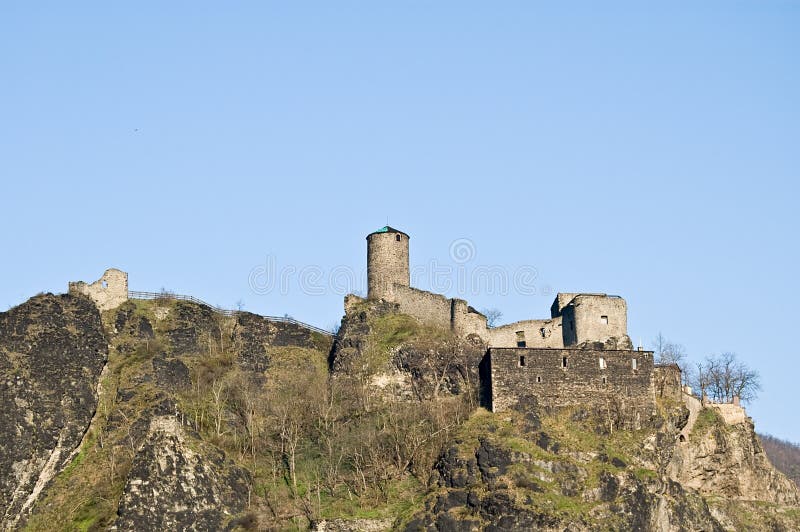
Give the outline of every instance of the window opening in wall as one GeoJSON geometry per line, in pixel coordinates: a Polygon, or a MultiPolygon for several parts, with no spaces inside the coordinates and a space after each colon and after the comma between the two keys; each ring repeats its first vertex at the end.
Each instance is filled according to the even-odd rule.
{"type": "Polygon", "coordinates": [[[547,337],[546,330],[545,328],[540,328],[540,333],[543,339],[547,337]]]}
{"type": "Polygon", "coordinates": [[[525,335],[524,331],[517,331],[516,334],[516,339],[517,347],[526,347],[526,344],[525,335]]]}
{"type": "Polygon", "coordinates": [[[396,241],[401,241],[401,235],[399,234],[397,234],[395,238],[396,238],[396,241]]]}
{"type": "Polygon", "coordinates": [[[537,376],[536,381],[537,383],[541,383],[542,381],[542,380],[541,376],[537,376]]]}
{"type": "Polygon", "coordinates": [[[607,384],[607,378],[605,377],[602,378],[602,383],[605,384],[607,384]]]}
{"type": "Polygon", "coordinates": [[[101,283],[102,288],[108,288],[108,282],[104,280],[101,283]]]}
{"type": "Polygon", "coordinates": [[[562,368],[567,368],[568,366],[568,357],[564,356],[566,357],[562,357],[562,368]]]}
{"type": "Polygon", "coordinates": [[[607,367],[606,362],[604,358],[600,357],[599,360],[599,368],[602,369],[606,369],[607,367]]]}
{"type": "Polygon", "coordinates": [[[600,320],[602,324],[608,324],[608,316],[603,315],[603,316],[600,317],[600,320]]]}
{"type": "Polygon", "coordinates": [[[637,358],[636,360],[635,358],[631,360],[633,370],[637,370],[637,358]]]}
{"type": "Polygon", "coordinates": [[[520,356],[519,359],[519,365],[520,367],[524,367],[525,365],[525,356],[520,356]]]}

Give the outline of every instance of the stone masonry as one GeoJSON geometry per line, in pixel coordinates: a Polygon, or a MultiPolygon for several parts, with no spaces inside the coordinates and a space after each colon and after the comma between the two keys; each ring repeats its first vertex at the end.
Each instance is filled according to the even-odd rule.
{"type": "MultiPolygon", "coordinates": [[[[488,346],[489,384],[492,411],[502,411],[535,403],[546,409],[582,406],[613,413],[620,423],[635,427],[653,416],[655,407],[655,391],[653,353],[648,351],[634,351],[627,333],[627,305],[622,297],[598,293],[559,293],[551,306],[550,318],[525,320],[497,327],[489,327],[486,317],[463,300],[410,287],[409,270],[409,235],[387,226],[367,236],[368,298],[394,304],[400,312],[414,317],[423,323],[449,329],[463,338],[479,337],[482,343],[488,346]]],[[[666,379],[659,392],[673,393],[675,376],[665,368],[659,375],[666,379]]],[[[361,300],[350,295],[346,300],[347,308],[361,300]]],[[[678,368],[677,389],[681,383],[678,368]]]]}
{"type": "Polygon", "coordinates": [[[462,337],[476,335],[492,347],[521,347],[562,348],[597,342],[604,343],[613,338],[618,346],[631,345],[627,334],[627,308],[624,298],[602,294],[578,293],[559,293],[551,307],[551,318],[526,320],[497,327],[488,327],[486,317],[463,300],[421,290],[410,286],[409,265],[409,235],[387,225],[367,236],[368,299],[383,300],[399,305],[400,312],[410,315],[427,324],[449,328],[462,337]]]}
{"type": "Polygon", "coordinates": [[[82,295],[86,296],[94,302],[100,312],[116,308],[128,300],[128,274],[120,270],[111,268],[105,271],[102,277],[93,283],[88,284],[82,281],[70,282],[68,286],[69,293],[73,295],[82,295]]]}
{"type": "Polygon", "coordinates": [[[648,351],[578,349],[490,348],[488,354],[490,368],[491,394],[491,409],[496,412],[523,407],[532,402],[547,410],[578,406],[594,408],[599,411],[608,411],[620,416],[632,427],[637,427],[655,413],[655,397],[653,385],[653,353],[648,351]]]}

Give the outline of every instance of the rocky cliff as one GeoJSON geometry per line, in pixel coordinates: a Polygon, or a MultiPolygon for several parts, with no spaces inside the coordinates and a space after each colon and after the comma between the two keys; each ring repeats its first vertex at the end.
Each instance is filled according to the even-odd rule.
{"type": "Polygon", "coordinates": [[[336,341],[293,324],[276,323],[246,312],[228,318],[196,304],[169,300],[133,301],[101,314],[82,297],[43,295],[0,315],[0,434],[0,488],[3,528],[37,530],[233,530],[237,529],[400,530],[791,530],[800,528],[800,501],[796,487],[770,465],[748,420],[730,425],[711,409],[690,411],[676,398],[659,399],[655,423],[639,430],[610,430],[579,407],[547,415],[534,405],[497,415],[480,408],[480,366],[485,348],[423,325],[386,303],[365,302],[350,307],[336,341]]]}
{"type": "Polygon", "coordinates": [[[88,427],[97,406],[97,385],[108,354],[107,342],[98,312],[92,303],[82,298],[47,294],[38,296],[0,315],[0,433],[0,522],[12,527],[28,512],[50,480],[70,462],[88,427]]]}

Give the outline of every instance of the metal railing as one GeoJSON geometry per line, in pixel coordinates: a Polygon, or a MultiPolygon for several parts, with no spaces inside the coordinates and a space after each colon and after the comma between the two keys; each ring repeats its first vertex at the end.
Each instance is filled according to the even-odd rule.
{"type": "MultiPolygon", "coordinates": [[[[186,295],[176,294],[168,291],[156,292],[128,291],[128,299],[149,300],[156,300],[161,299],[187,301],[210,308],[213,311],[225,316],[233,316],[244,311],[225,309],[210,304],[195,297],[186,295]]],[[[287,316],[260,316],[269,321],[293,324],[327,336],[335,336],[332,332],[300,321],[287,316]]]]}

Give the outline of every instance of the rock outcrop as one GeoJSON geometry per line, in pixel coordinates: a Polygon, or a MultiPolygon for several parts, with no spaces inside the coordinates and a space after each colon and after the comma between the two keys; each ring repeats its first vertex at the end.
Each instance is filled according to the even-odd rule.
{"type": "Polygon", "coordinates": [[[127,531],[156,530],[189,530],[193,531],[222,530],[234,516],[244,511],[249,499],[251,482],[247,472],[226,461],[222,452],[213,449],[202,453],[194,450],[189,444],[182,428],[174,416],[158,416],[151,420],[149,431],[144,443],[135,456],[119,506],[115,529],[127,531]]]}
{"type": "Polygon", "coordinates": [[[653,421],[635,430],[619,430],[580,405],[552,412],[531,401],[499,414],[475,407],[484,346],[431,327],[399,312],[395,304],[363,300],[350,306],[333,349],[328,338],[292,323],[277,323],[246,312],[226,317],[195,303],[169,301],[129,301],[102,314],[84,297],[42,295],[0,316],[0,492],[2,529],[26,525],[32,530],[73,529],[162,530],[233,530],[239,528],[346,530],[645,530],[800,530],[800,497],[796,488],[769,464],[749,420],[681,403],[675,396],[659,396],[653,421]]]}
{"type": "Polygon", "coordinates": [[[38,296],[0,315],[0,451],[0,524],[11,528],[25,516],[49,481],[69,463],[89,426],[97,405],[96,392],[100,375],[107,359],[108,345],[97,309],[90,300],[79,296],[45,294],[38,296]]]}
{"type": "Polygon", "coordinates": [[[769,502],[784,505],[800,505],[800,493],[793,482],[773,468],[755,432],[752,420],[748,419],[740,423],[727,424],[711,407],[700,411],[699,416],[687,440],[677,446],[669,469],[672,477],[686,487],[696,490],[702,494],[725,497],[731,499],[769,502]]]}

